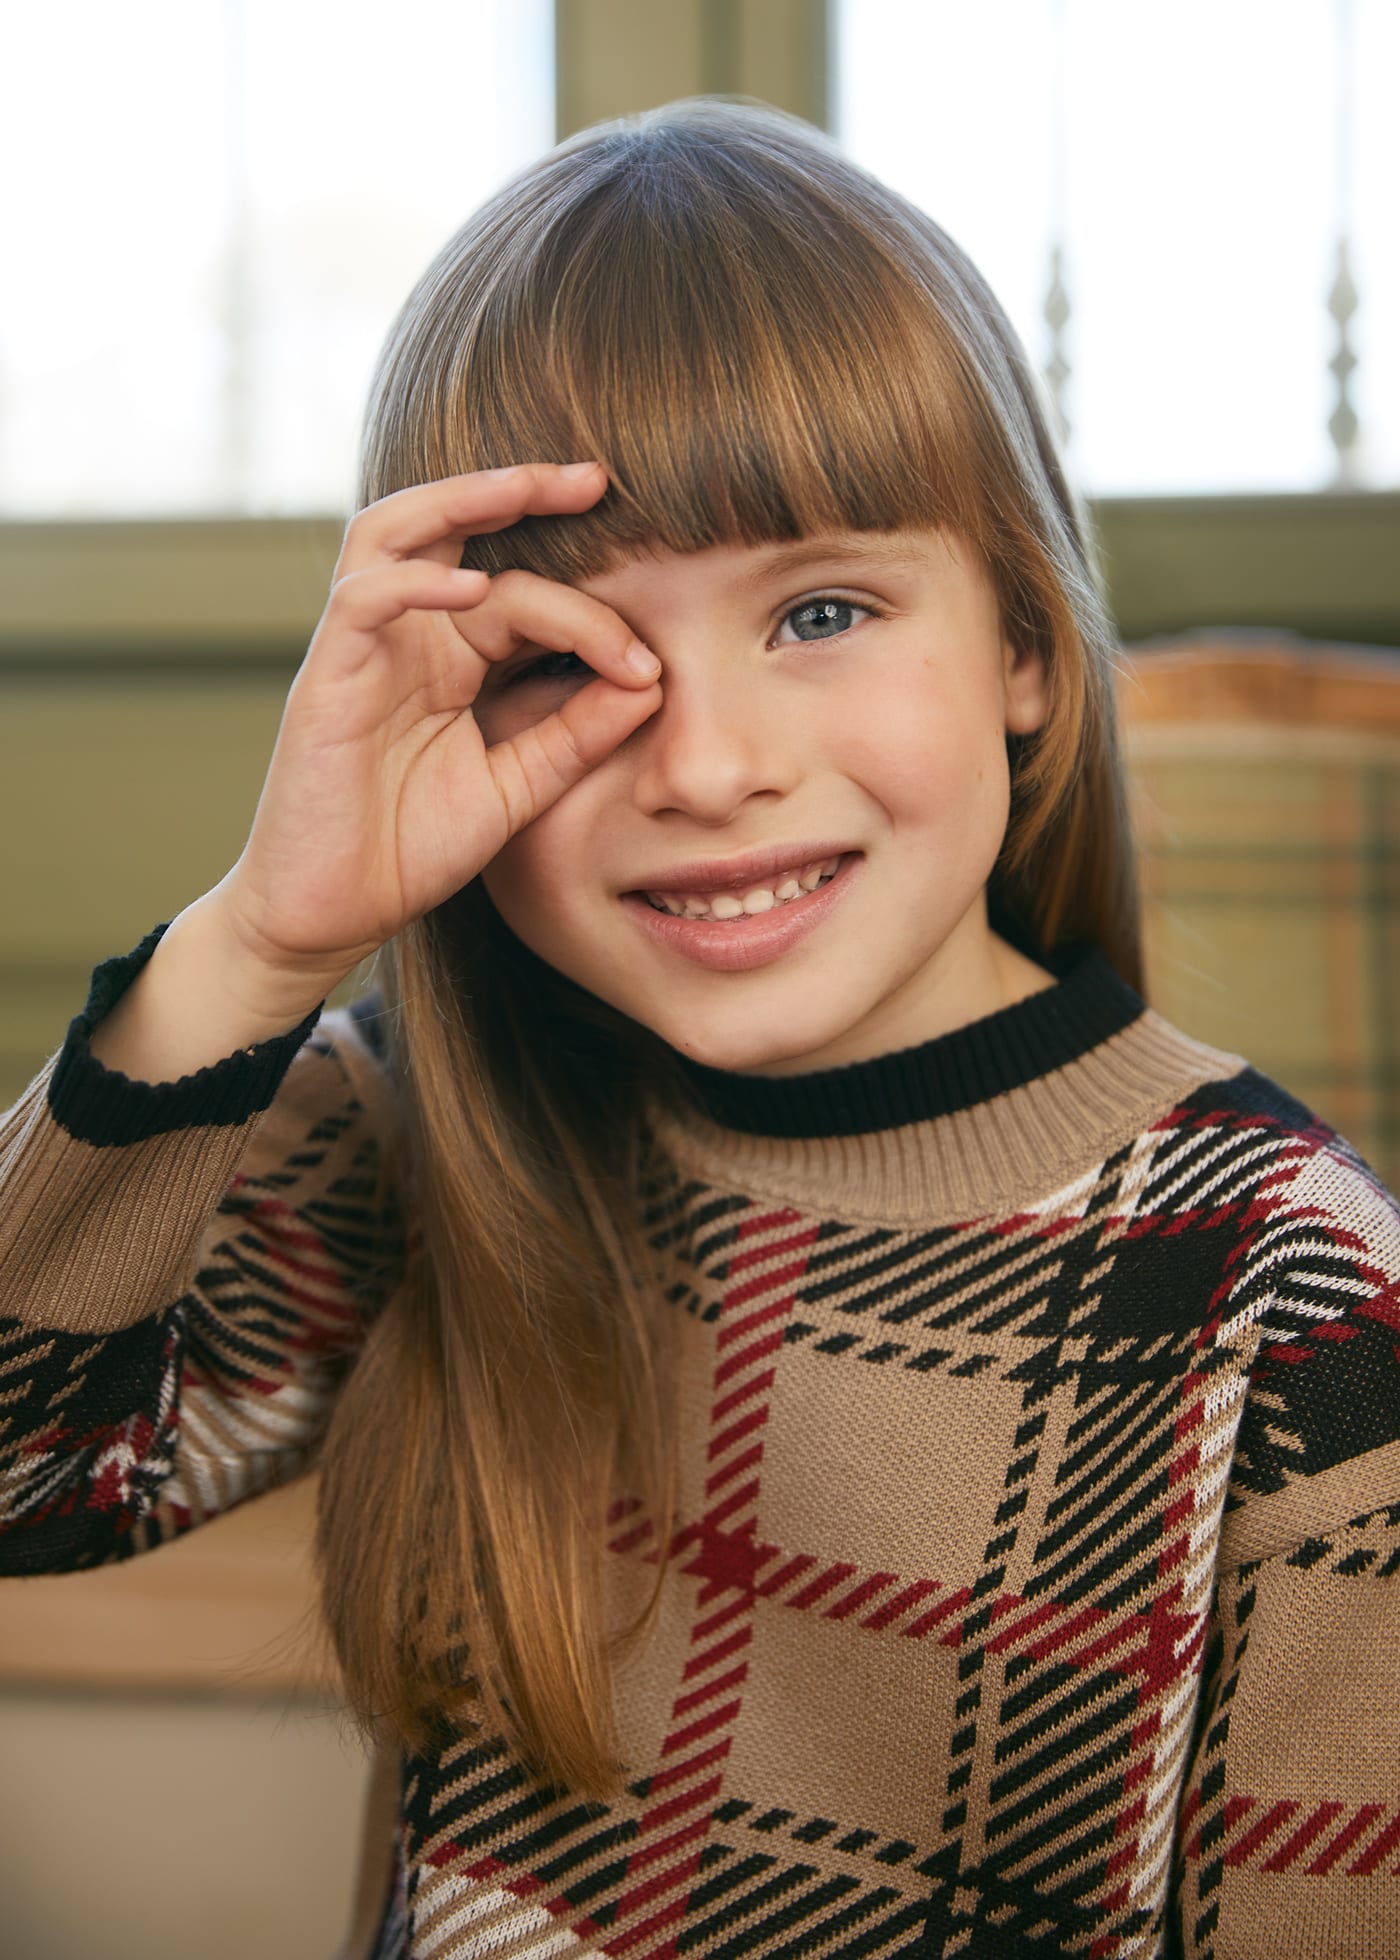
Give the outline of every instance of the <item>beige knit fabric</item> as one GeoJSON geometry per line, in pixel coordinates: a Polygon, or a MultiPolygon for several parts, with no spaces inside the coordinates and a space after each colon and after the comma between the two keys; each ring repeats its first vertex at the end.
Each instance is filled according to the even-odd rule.
{"type": "MultiPolygon", "coordinates": [[[[354,1952],[363,1960],[509,1954],[1156,1954],[1174,1925],[1187,1955],[1400,1953],[1400,1721],[1394,1662],[1400,1619],[1400,1238],[1394,1206],[1347,1149],[1235,1058],[1200,1047],[1148,1013],[1065,1066],[970,1109],[861,1136],[780,1139],[660,1115],[647,1225],[664,1259],[676,1350],[682,1502],[656,1634],[617,1678],[629,1791],[608,1808],[540,1787],[498,1741],[382,1767],[372,1786],[354,1952]]],[[[148,1549],[313,1462],[338,1385],[401,1257],[399,1206],[382,1173],[383,1081],[358,1023],[327,1012],[263,1114],[129,1142],[79,1142],[46,1102],[52,1064],[1,1122],[0,1554],[5,1570],[61,1569],[148,1549]]],[[[618,1492],[606,1558],[619,1615],[648,1583],[655,1547],[648,1518],[618,1492]]]]}

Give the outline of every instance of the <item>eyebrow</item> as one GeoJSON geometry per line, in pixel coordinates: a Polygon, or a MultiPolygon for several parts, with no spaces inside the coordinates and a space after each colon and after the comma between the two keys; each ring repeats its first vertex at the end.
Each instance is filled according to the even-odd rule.
{"type": "Polygon", "coordinates": [[[789,546],[776,547],[759,560],[745,576],[744,583],[755,586],[786,577],[813,564],[841,561],[878,566],[927,562],[927,551],[907,534],[859,534],[836,533],[825,536],[806,539],[789,546]]]}

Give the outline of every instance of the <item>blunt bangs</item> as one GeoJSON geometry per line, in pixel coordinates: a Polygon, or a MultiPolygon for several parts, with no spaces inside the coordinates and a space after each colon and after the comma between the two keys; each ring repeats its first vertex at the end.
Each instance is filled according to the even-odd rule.
{"type": "Polygon", "coordinates": [[[564,518],[529,518],[502,533],[468,539],[461,562],[492,573],[515,566],[570,583],[601,572],[623,554],[657,545],[680,552],[791,540],[836,529],[953,528],[987,553],[990,543],[977,454],[1001,436],[998,416],[969,412],[968,370],[947,330],[942,309],[957,300],[927,291],[928,236],[906,236],[886,191],[862,198],[863,176],[837,154],[819,155],[809,132],[793,155],[770,122],[746,148],[735,144],[732,107],[717,145],[702,104],[688,115],[589,136],[592,154],[582,166],[572,143],[499,198],[449,244],[407,305],[378,375],[368,428],[391,422],[390,440],[367,444],[364,502],[417,480],[535,460],[601,460],[611,487],[593,510],[564,518]]]}

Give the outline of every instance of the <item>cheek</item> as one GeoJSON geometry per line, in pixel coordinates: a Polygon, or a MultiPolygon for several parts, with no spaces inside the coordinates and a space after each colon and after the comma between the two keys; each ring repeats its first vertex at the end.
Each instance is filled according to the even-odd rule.
{"type": "Polygon", "coordinates": [[[578,883],[580,868],[576,860],[581,841],[573,834],[567,809],[556,804],[514,837],[482,871],[482,881],[497,910],[517,934],[533,946],[540,926],[559,916],[562,903],[578,883]]]}
{"type": "Polygon", "coordinates": [[[1009,771],[1004,731],[997,702],[980,698],[950,698],[947,690],[916,684],[933,677],[920,674],[912,686],[907,668],[895,677],[874,676],[859,698],[848,700],[825,734],[845,773],[858,780],[896,822],[970,820],[1004,811],[1009,799],[1009,771]]]}

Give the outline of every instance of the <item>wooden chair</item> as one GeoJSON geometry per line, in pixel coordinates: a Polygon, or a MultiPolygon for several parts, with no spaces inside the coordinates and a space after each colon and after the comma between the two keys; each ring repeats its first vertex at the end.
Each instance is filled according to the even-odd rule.
{"type": "Polygon", "coordinates": [[[1276,634],[1213,631],[1124,649],[1118,699],[1143,880],[1148,997],[1169,1019],[1214,1045],[1243,1054],[1340,1131],[1394,1188],[1400,1185],[1400,650],[1329,645],[1276,634]]]}

